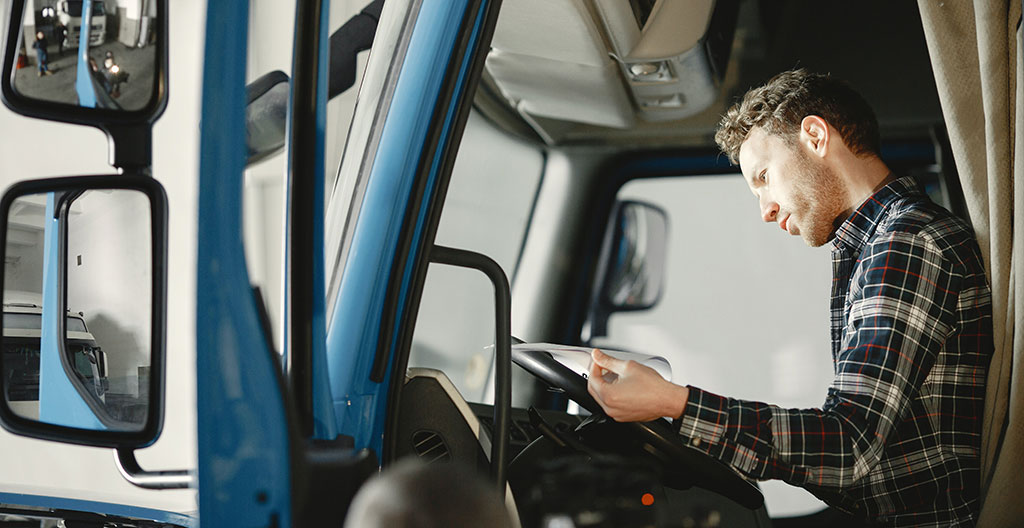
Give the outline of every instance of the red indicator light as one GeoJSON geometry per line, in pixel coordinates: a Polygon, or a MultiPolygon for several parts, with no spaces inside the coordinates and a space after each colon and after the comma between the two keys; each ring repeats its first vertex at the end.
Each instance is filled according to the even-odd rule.
{"type": "Polygon", "coordinates": [[[646,493],[642,495],[641,501],[644,506],[649,506],[653,505],[654,501],[654,496],[650,493],[646,493]]]}

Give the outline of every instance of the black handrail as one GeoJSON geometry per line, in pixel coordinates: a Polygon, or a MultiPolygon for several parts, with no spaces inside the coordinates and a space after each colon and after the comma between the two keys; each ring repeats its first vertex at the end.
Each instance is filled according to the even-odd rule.
{"type": "Polygon", "coordinates": [[[430,259],[432,263],[475,269],[484,273],[491,280],[495,290],[495,375],[494,430],[491,449],[491,475],[495,480],[500,493],[504,494],[506,486],[506,473],[510,424],[511,394],[511,296],[508,278],[500,266],[492,259],[479,253],[436,245],[431,250],[430,259]]]}
{"type": "Polygon", "coordinates": [[[317,144],[317,86],[320,52],[319,39],[322,9],[322,1],[299,1],[296,6],[295,47],[293,58],[291,131],[289,161],[291,172],[288,182],[289,189],[287,252],[287,335],[288,378],[298,407],[300,431],[306,437],[313,435],[313,309],[315,296],[323,297],[323,291],[314,291],[313,267],[315,242],[314,238],[317,208],[312,205],[317,197],[317,182],[314,175],[318,169],[317,144]]]}

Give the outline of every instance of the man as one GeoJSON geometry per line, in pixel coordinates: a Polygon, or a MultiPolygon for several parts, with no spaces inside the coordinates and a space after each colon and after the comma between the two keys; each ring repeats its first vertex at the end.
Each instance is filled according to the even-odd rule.
{"type": "Polygon", "coordinates": [[[64,56],[64,48],[66,44],[67,34],[67,28],[59,20],[54,23],[54,35],[57,42],[59,56],[62,57],[64,56]]]}
{"type": "Polygon", "coordinates": [[[478,527],[511,528],[512,522],[500,495],[490,482],[485,481],[474,469],[447,462],[428,463],[416,458],[407,458],[386,469],[364,484],[353,500],[344,523],[345,528],[473,528],[478,527]]]}
{"type": "Polygon", "coordinates": [[[990,293],[976,241],[967,225],[930,201],[909,178],[895,178],[880,158],[878,124],[870,107],[850,86],[826,76],[797,70],[779,74],[763,86],[750,91],[723,118],[715,139],[733,163],[738,162],[747,184],[758,199],[762,218],[815,247],[831,242],[834,276],[831,301],[832,354],[836,372],[821,409],[784,409],[768,404],[722,397],[694,387],[670,384],[648,368],[594,351],[588,388],[610,417],[619,421],[644,421],[670,416],[683,441],[755,479],[779,479],[807,489],[834,507],[885,526],[972,526],[978,515],[980,428],[987,366],[992,350],[990,293]]]}

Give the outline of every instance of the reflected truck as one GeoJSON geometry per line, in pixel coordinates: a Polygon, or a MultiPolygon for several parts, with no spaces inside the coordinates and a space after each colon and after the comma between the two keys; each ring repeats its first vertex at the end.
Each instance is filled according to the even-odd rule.
{"type": "MultiPolygon", "coordinates": [[[[56,3],[56,15],[61,24],[67,28],[67,40],[64,44],[65,47],[77,48],[79,43],[79,34],[82,23],[83,0],[62,0],[56,3]]],[[[100,0],[92,0],[92,15],[90,23],[90,32],[89,41],[90,45],[100,45],[106,40],[107,14],[104,2],[100,0]]]]}
{"type": "MultiPolygon", "coordinates": [[[[3,304],[3,362],[11,367],[6,370],[5,386],[8,401],[19,415],[39,419],[39,396],[42,308],[37,304],[29,302],[3,304]]],[[[87,327],[82,313],[68,313],[66,321],[67,342],[66,352],[77,376],[101,401],[105,400],[109,386],[106,356],[87,327]]]]}

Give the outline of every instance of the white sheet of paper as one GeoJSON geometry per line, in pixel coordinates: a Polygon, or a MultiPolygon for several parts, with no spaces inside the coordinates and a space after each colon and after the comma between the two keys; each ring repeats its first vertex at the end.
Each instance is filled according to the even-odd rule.
{"type": "MultiPolygon", "coordinates": [[[[584,347],[547,343],[523,343],[512,345],[512,350],[535,350],[549,352],[553,358],[580,375],[588,374],[591,361],[591,355],[592,347],[584,347]]],[[[667,381],[671,381],[672,377],[671,367],[668,361],[663,357],[624,351],[601,348],[602,351],[611,356],[624,360],[632,360],[649,367],[653,369],[667,381]]]]}

